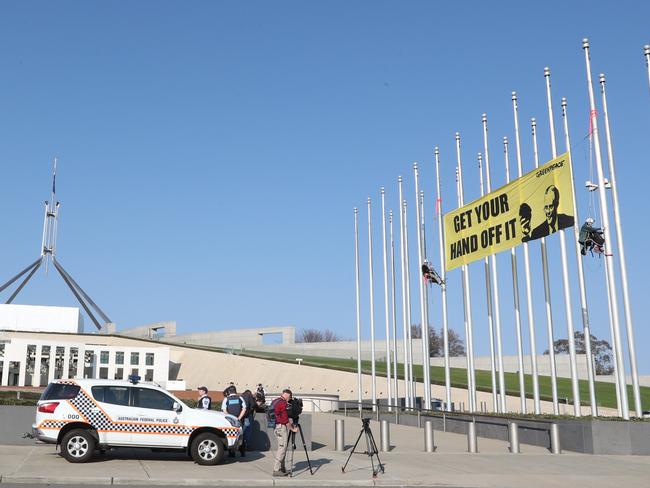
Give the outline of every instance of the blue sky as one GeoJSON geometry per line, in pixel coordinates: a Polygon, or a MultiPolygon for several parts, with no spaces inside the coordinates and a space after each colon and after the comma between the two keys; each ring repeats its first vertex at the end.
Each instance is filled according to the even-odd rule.
{"type": "MultiPolygon", "coordinates": [[[[433,220],[433,146],[440,146],[443,168],[443,204],[446,212],[455,203],[454,132],[462,132],[466,200],[479,196],[476,152],[482,150],[481,113],[489,114],[493,187],[504,183],[501,137],[513,137],[510,92],[519,92],[525,170],[533,167],[529,119],[537,116],[541,161],[551,159],[542,68],[551,66],[557,126],[561,123],[559,100],[568,97],[580,215],[589,214],[589,199],[581,185],[589,177],[588,108],[581,38],[590,37],[594,75],[606,72],[637,344],[642,352],[650,337],[642,306],[646,295],[648,225],[634,225],[649,206],[642,203],[650,116],[650,102],[642,48],[650,39],[647,23],[650,6],[637,2],[618,2],[615,9],[582,2],[546,2],[524,8],[522,3],[362,2],[3,2],[0,8],[0,165],[1,244],[0,269],[7,278],[38,256],[42,227],[42,201],[49,197],[52,157],[59,157],[57,189],[62,204],[58,256],[66,268],[121,328],[162,320],[177,320],[179,332],[284,324],[332,329],[345,337],[354,338],[353,206],[363,207],[368,194],[378,203],[380,186],[386,186],[388,207],[396,208],[396,176],[405,176],[407,197],[412,200],[412,161],[420,163],[428,211],[428,250],[438,261],[433,220]]],[[[38,275],[17,302],[75,306],[63,283],[52,272],[38,275]]],[[[602,262],[588,258],[586,268],[594,334],[608,337],[602,262]]],[[[508,254],[498,256],[505,352],[515,354],[508,254]]],[[[476,354],[487,354],[483,267],[472,265],[476,354]]],[[[557,237],[549,240],[556,337],[566,337],[557,237]]],[[[538,349],[546,345],[539,251],[533,247],[538,349]]],[[[463,333],[459,271],[449,275],[451,326],[463,333]]],[[[365,233],[361,239],[364,335],[369,337],[365,233]]],[[[383,337],[383,287],[377,258],[375,293],[378,337],[383,337]]],[[[432,325],[440,325],[438,296],[432,298],[432,325]]],[[[650,374],[650,358],[639,353],[640,372],[650,374]]],[[[577,286],[573,290],[575,327],[580,327],[577,286]]],[[[376,219],[375,254],[380,256],[380,219],[376,219]]]]}

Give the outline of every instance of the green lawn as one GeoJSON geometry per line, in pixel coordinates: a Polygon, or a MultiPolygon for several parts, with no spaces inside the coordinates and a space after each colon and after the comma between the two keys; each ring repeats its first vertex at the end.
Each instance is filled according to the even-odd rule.
{"type": "MultiPolygon", "coordinates": [[[[356,359],[345,359],[310,356],[302,356],[302,364],[307,365],[346,371],[356,372],[357,368],[356,359]]],[[[616,408],[616,402],[615,383],[596,382],[596,397],[599,406],[616,408]]],[[[243,350],[240,355],[295,363],[296,354],[272,353],[243,350]]],[[[559,400],[571,403],[573,398],[570,378],[558,378],[557,383],[559,400]]],[[[490,371],[476,370],[476,384],[478,390],[492,392],[490,371]]],[[[451,386],[463,388],[467,388],[467,377],[465,369],[457,368],[451,368],[451,386]]],[[[505,373],[506,389],[508,394],[519,396],[519,381],[517,373],[505,373]]],[[[551,381],[550,376],[539,376],[540,396],[542,400],[552,400],[551,381]]],[[[431,367],[431,383],[444,385],[444,367],[431,367]]],[[[589,405],[589,395],[588,384],[586,380],[579,380],[581,404],[589,405]]],[[[650,409],[650,388],[641,386],[641,396],[642,404],[644,411],[650,409]]],[[[531,375],[525,375],[525,388],[527,397],[532,398],[532,379],[531,375]]],[[[376,362],[376,371],[378,376],[386,376],[386,362],[376,362]]],[[[422,381],[422,366],[414,365],[414,375],[418,381],[422,381]]],[[[362,369],[364,373],[371,373],[371,361],[362,361],[362,369]]],[[[632,388],[628,385],[629,406],[634,406],[632,388]]],[[[402,378],[403,370],[403,364],[398,364],[398,375],[402,378]]]]}

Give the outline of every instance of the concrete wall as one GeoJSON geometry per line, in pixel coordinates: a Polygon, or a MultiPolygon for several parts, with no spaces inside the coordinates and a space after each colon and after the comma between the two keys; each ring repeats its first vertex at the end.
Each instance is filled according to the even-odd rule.
{"type": "Polygon", "coordinates": [[[212,346],[240,350],[244,348],[263,346],[263,336],[267,334],[282,334],[282,344],[293,344],[295,340],[295,327],[291,326],[279,326],[277,327],[251,328],[232,330],[216,331],[179,335],[171,337],[165,337],[165,342],[170,342],[184,344],[193,344],[207,346],[212,346]]]}
{"type": "Polygon", "coordinates": [[[43,332],[56,332],[79,333],[83,332],[83,317],[80,313],[78,308],[72,307],[38,306],[30,305],[0,304],[0,330],[32,331],[43,332]]]}
{"type": "Polygon", "coordinates": [[[176,335],[176,321],[164,321],[127,329],[124,329],[114,332],[120,335],[130,337],[146,339],[152,340],[160,338],[168,338],[176,335]]]}

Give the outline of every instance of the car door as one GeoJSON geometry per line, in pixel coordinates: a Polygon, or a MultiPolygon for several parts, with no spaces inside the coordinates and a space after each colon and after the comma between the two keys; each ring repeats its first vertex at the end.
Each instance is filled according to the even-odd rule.
{"type": "Polygon", "coordinates": [[[179,415],[173,408],[175,401],[172,397],[159,390],[142,386],[131,387],[132,406],[139,419],[137,424],[132,431],[132,444],[137,445],[167,447],[181,447],[185,440],[182,434],[183,427],[180,423],[179,415]]]}
{"type": "Polygon", "coordinates": [[[89,407],[90,409],[89,414],[93,424],[96,428],[100,438],[100,442],[111,445],[129,445],[132,440],[130,429],[128,427],[128,423],[135,420],[133,409],[130,405],[130,387],[122,385],[98,385],[91,387],[91,392],[96,404],[89,407]]]}

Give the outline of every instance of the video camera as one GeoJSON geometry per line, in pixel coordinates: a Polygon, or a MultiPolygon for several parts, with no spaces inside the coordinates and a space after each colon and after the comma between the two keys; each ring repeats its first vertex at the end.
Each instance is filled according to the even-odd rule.
{"type": "Polygon", "coordinates": [[[298,424],[299,417],[303,410],[303,402],[300,398],[292,397],[288,402],[287,410],[288,416],[292,419],[294,424],[298,424]]]}

